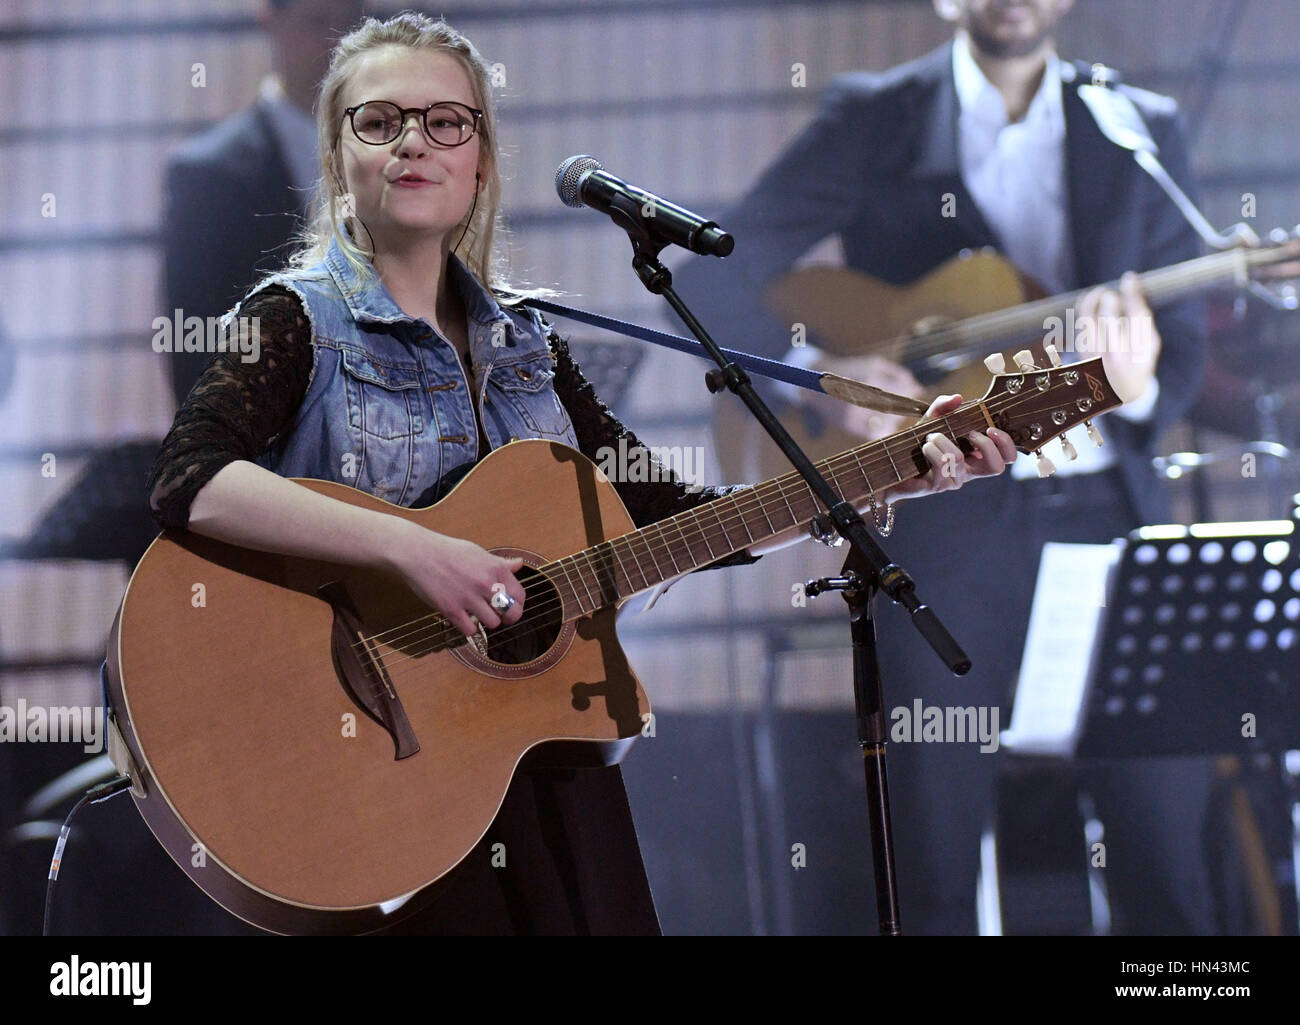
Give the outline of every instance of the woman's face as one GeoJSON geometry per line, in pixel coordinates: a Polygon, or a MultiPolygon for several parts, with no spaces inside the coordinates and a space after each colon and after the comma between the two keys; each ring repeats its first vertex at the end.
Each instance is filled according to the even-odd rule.
{"type": "MultiPolygon", "coordinates": [[[[407,235],[432,234],[442,239],[459,224],[468,211],[478,186],[475,175],[480,169],[480,139],[477,133],[463,144],[449,149],[433,144],[425,134],[419,116],[409,115],[398,137],[385,145],[370,145],[358,139],[345,115],[342,120],[341,159],[345,188],[353,197],[356,215],[365,225],[381,252],[386,242],[407,235]],[[402,184],[397,181],[405,173],[421,176],[425,182],[402,184]]],[[[454,101],[469,107],[477,107],[467,72],[457,59],[444,53],[390,47],[362,56],[343,95],[345,108],[371,101],[388,100],[403,108],[424,108],[436,102],[454,101]]]]}

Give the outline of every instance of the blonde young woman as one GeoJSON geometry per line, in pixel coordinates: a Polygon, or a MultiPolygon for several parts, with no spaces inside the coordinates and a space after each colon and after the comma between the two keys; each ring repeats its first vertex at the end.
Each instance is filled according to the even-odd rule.
{"type": "MultiPolygon", "coordinates": [[[[488,67],[471,43],[446,24],[408,13],[384,21],[369,19],[339,42],[320,90],[317,112],[322,174],[310,238],[290,269],[259,284],[236,310],[240,318],[260,318],[260,360],[243,364],[237,354],[216,356],[180,409],[154,466],[151,503],[159,523],[254,549],[386,569],[468,635],[519,621],[526,595],[515,575],[523,564],[393,516],[352,507],[299,487],[286,476],[336,480],[405,507],[435,502],[485,454],[515,438],[553,438],[593,456],[601,447],[640,444],[595,396],[564,345],[535,314],[511,305],[492,248],[501,187],[488,67]]],[[[403,930],[452,933],[653,933],[659,930],[617,767],[566,772],[538,770],[518,775],[484,840],[454,872],[443,895],[403,930]],[[491,868],[489,850],[501,841],[509,852],[506,868],[491,868]]],[[[933,469],[890,495],[944,491],[972,476],[997,475],[1016,454],[1006,434],[972,435],[976,452],[965,459],[950,441],[935,434],[923,449],[933,469]]],[[[720,496],[731,489],[694,490],[672,480],[618,485],[632,518],[641,526],[720,496]]],[[[808,535],[794,530],[716,564],[741,563],[808,535]]],[[[943,413],[956,404],[948,397],[931,409],[943,413]]],[[[517,496],[525,512],[538,496],[517,496]]]]}

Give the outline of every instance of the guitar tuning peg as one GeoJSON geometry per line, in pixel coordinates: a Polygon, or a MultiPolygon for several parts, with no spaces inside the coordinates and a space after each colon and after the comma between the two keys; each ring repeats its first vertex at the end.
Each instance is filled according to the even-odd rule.
{"type": "Polygon", "coordinates": [[[1049,458],[1044,455],[1041,449],[1035,450],[1037,459],[1037,468],[1039,477],[1044,478],[1050,476],[1054,473],[1056,468],[1049,458]]]}
{"type": "Polygon", "coordinates": [[[1097,448],[1103,446],[1103,440],[1100,434],[1093,424],[1091,420],[1086,420],[1084,423],[1090,439],[1097,448]]]}
{"type": "Polygon", "coordinates": [[[1013,360],[1022,373],[1028,373],[1037,369],[1034,364],[1032,354],[1030,350],[1026,349],[1018,352],[1013,356],[1013,360]]]}
{"type": "Polygon", "coordinates": [[[1047,343],[1044,347],[1050,363],[1051,367],[1058,367],[1062,366],[1062,361],[1055,347],[1051,343],[1047,343]]]}
{"type": "Polygon", "coordinates": [[[1073,461],[1077,459],[1077,450],[1066,436],[1063,434],[1060,440],[1063,452],[1068,461],[1073,461]]]}
{"type": "Polygon", "coordinates": [[[1003,354],[999,352],[990,355],[983,360],[984,364],[989,371],[994,374],[1000,374],[1005,372],[1005,358],[1003,354]]]}

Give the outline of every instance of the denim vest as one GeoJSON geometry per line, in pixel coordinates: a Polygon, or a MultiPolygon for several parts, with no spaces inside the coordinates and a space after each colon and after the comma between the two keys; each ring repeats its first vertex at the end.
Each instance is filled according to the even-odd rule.
{"type": "Polygon", "coordinates": [[[378,277],[364,285],[334,242],[322,262],[306,270],[282,272],[261,282],[253,292],[276,282],[300,296],[311,322],[313,362],[307,390],[293,424],[273,441],[257,463],[283,476],[317,478],[348,484],[394,504],[409,506],[436,484],[430,500],[442,497],[477,461],[479,445],[474,408],[478,408],[488,443],[494,449],[516,438],[545,438],[577,447],[573,426],[552,385],[553,363],[541,319],[534,311],[503,308],[454,255],[449,257],[449,280],[465,305],[471,361],[477,387],[468,380],[455,348],[426,322],[403,312],[378,277]]]}

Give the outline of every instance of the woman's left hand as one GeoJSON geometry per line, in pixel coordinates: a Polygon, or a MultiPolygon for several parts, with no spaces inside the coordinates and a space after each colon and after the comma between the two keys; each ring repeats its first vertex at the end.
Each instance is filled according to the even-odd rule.
{"type": "MultiPolygon", "coordinates": [[[[921,450],[932,468],[926,475],[906,481],[890,489],[887,496],[890,501],[957,489],[972,478],[996,476],[1004,471],[1005,467],[1016,459],[1018,453],[1009,435],[994,427],[985,432],[971,433],[966,437],[975,448],[970,455],[964,455],[951,439],[939,433],[930,434],[921,450]]],[[[956,410],[962,403],[961,395],[939,396],[931,405],[923,419],[943,416],[956,410]]]]}

